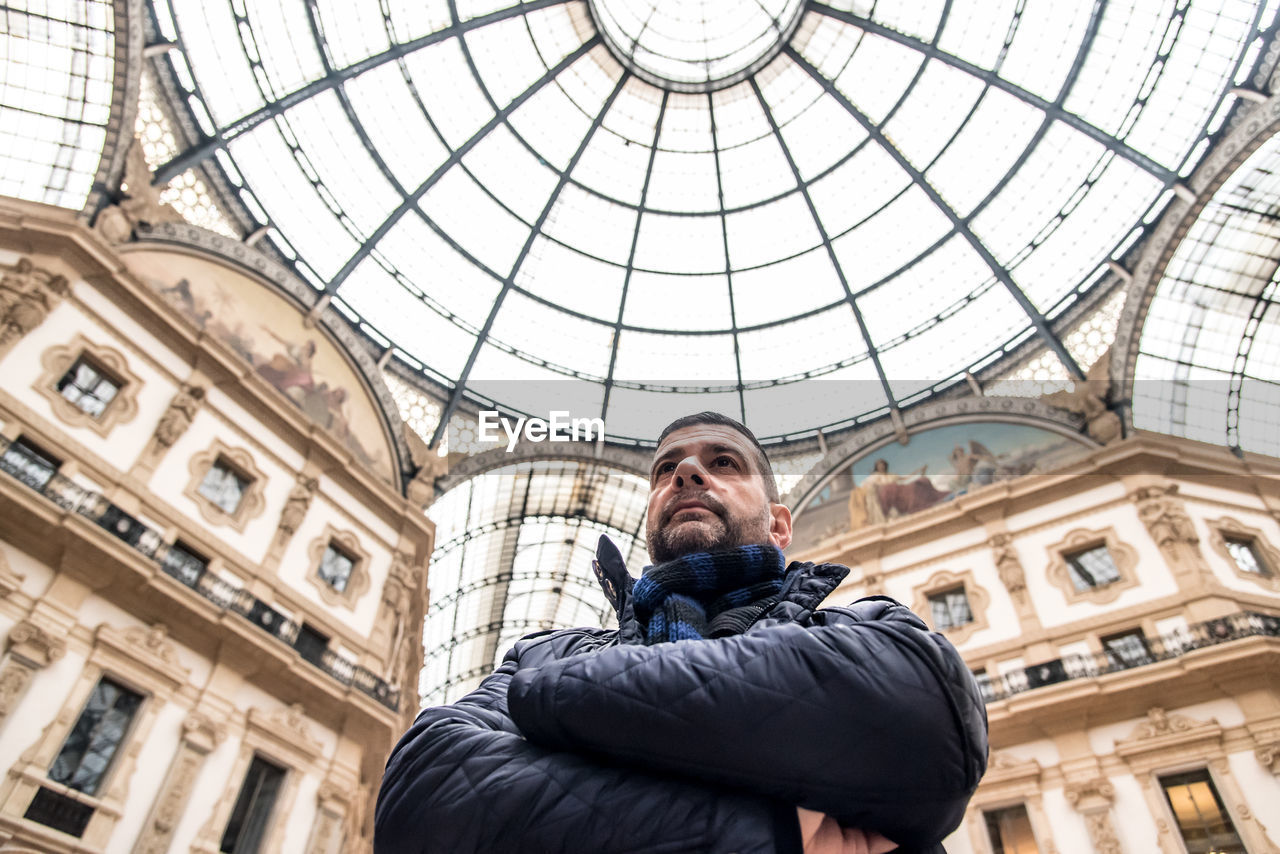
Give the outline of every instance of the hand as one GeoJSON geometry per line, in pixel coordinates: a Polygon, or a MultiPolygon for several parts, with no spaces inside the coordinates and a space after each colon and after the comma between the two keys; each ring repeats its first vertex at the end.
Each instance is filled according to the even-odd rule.
{"type": "Polygon", "coordinates": [[[822,813],[797,807],[804,854],[886,854],[896,849],[897,845],[879,834],[843,828],[832,818],[822,813]]]}

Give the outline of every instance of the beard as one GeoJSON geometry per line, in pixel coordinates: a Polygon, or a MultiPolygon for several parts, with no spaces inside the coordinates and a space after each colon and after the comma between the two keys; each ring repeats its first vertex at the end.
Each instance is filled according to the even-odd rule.
{"type": "Polygon", "coordinates": [[[735,516],[718,500],[706,492],[679,495],[671,499],[657,520],[650,519],[646,529],[646,542],[650,558],[656,566],[691,553],[722,550],[749,544],[760,544],[769,542],[771,515],[767,505],[754,517],[735,516]],[[704,516],[673,523],[674,505],[691,500],[699,501],[712,513],[711,517],[704,516]]]}

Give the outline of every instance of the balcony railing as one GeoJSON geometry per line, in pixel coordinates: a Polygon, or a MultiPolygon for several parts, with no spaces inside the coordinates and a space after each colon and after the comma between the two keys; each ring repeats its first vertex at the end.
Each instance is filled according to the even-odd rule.
{"type": "MultiPolygon", "coordinates": [[[[28,456],[24,449],[0,436],[0,470],[37,492],[63,509],[90,520],[158,565],[165,573],[222,610],[235,613],[292,648],[297,640],[299,625],[246,590],[206,571],[205,565],[183,550],[166,543],[158,532],[123,511],[100,494],[82,487],[28,456]]],[[[321,655],[305,657],[310,663],[341,683],[353,687],[392,710],[399,708],[400,691],[367,669],[326,648],[321,655]]]]}
{"type": "Polygon", "coordinates": [[[977,677],[985,702],[994,702],[1040,687],[1078,679],[1097,677],[1179,657],[1193,651],[1248,637],[1280,637],[1280,617],[1251,612],[1242,612],[1196,624],[1164,635],[1148,638],[1097,654],[1068,656],[1013,671],[994,678],[988,678],[985,674],[977,677]]]}

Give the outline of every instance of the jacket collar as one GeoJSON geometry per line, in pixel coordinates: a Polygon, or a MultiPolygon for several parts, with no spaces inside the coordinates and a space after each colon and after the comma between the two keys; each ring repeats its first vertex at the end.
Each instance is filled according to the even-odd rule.
{"type": "MultiPolygon", "coordinates": [[[[598,542],[593,569],[607,599],[617,613],[622,643],[628,642],[633,635],[639,637],[641,630],[634,616],[630,593],[635,580],[628,571],[620,550],[609,537],[602,535],[598,542]]],[[[787,566],[783,599],[809,610],[815,609],[849,573],[849,568],[838,564],[820,564],[793,562],[787,566]]]]}

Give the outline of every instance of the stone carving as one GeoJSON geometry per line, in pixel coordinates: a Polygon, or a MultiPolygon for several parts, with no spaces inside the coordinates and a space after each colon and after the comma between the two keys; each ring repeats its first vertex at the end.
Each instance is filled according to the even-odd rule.
{"type": "Polygon", "coordinates": [[[1046,404],[1081,415],[1085,420],[1085,431],[1088,436],[1101,444],[1107,444],[1121,438],[1123,430],[1119,416],[1109,408],[1113,385],[1110,370],[1110,348],[1102,354],[1088,371],[1084,380],[1076,380],[1072,391],[1059,391],[1044,395],[1040,399],[1046,404]]]}
{"type": "Polygon", "coordinates": [[[301,525],[312,499],[318,488],[318,479],[303,474],[298,476],[295,484],[286,500],[278,526],[279,535],[286,538],[292,536],[301,525]]]}
{"type": "Polygon", "coordinates": [[[14,572],[4,554],[0,551],[0,599],[6,598],[18,589],[27,576],[14,572]]]}
{"type": "Polygon", "coordinates": [[[1134,735],[1134,739],[1149,739],[1173,733],[1185,732],[1193,728],[1194,724],[1189,718],[1179,714],[1170,715],[1161,707],[1156,706],[1148,709],[1148,722],[1139,725],[1134,735]]]}
{"type": "Polygon", "coordinates": [[[206,394],[204,387],[188,383],[183,383],[159,421],[154,434],[155,443],[161,448],[170,447],[189,429],[206,394]]]}
{"type": "Polygon", "coordinates": [[[1069,804],[1075,807],[1081,806],[1082,802],[1086,805],[1091,800],[1104,802],[1109,804],[1114,801],[1115,794],[1113,785],[1105,778],[1100,777],[1085,781],[1067,783],[1064,789],[1064,794],[1069,804]]]}
{"type": "Polygon", "coordinates": [[[8,660],[0,671],[0,721],[5,720],[26,691],[34,674],[33,668],[15,657],[8,660]]]}
{"type": "Polygon", "coordinates": [[[63,276],[35,267],[29,259],[21,258],[13,269],[0,278],[0,354],[6,350],[19,339],[40,325],[50,312],[69,292],[69,281],[63,276]]]}
{"type": "Polygon", "coordinates": [[[124,635],[126,640],[140,650],[145,651],[171,667],[180,667],[174,645],[169,641],[167,627],[158,623],[148,628],[134,627],[125,630],[124,635]]]}
{"type": "Polygon", "coordinates": [[[413,462],[418,468],[416,474],[406,485],[406,497],[416,506],[425,508],[434,502],[437,494],[436,481],[448,474],[451,461],[462,455],[451,454],[443,458],[429,447],[423,439],[405,423],[401,428],[413,462]]]}
{"type": "Polygon", "coordinates": [[[997,533],[990,538],[989,544],[993,551],[993,558],[1002,583],[1017,602],[1021,603],[1025,596],[1026,582],[1025,573],[1012,543],[1012,536],[1005,533],[997,533]]]}
{"type": "Polygon", "coordinates": [[[409,567],[409,558],[402,553],[396,553],[383,588],[381,610],[377,624],[388,629],[388,637],[384,660],[389,678],[396,680],[400,673],[391,669],[397,653],[403,645],[406,622],[410,619],[413,593],[416,588],[414,571],[409,567]]]}
{"type": "Polygon", "coordinates": [[[1275,775],[1280,775],[1280,738],[1276,738],[1255,749],[1255,756],[1261,765],[1275,775]]]}
{"type": "Polygon", "coordinates": [[[14,626],[10,631],[7,642],[13,656],[22,660],[34,668],[40,668],[57,661],[65,655],[66,644],[64,639],[56,637],[44,628],[29,620],[23,620],[14,626]]]}
{"type": "Polygon", "coordinates": [[[1132,498],[1137,505],[1140,517],[1159,546],[1165,548],[1179,544],[1196,545],[1200,541],[1193,524],[1176,495],[1178,487],[1174,484],[1166,486],[1143,487],[1133,493],[1132,498]]]}
{"type": "Polygon", "coordinates": [[[1122,849],[1111,821],[1110,812],[1105,810],[1085,814],[1086,828],[1096,854],[1122,854],[1122,849]]]}
{"type": "Polygon", "coordinates": [[[160,198],[165,188],[152,186],[152,172],[146,160],[141,143],[135,139],[130,146],[126,156],[124,183],[127,187],[118,201],[102,210],[95,219],[94,227],[102,237],[110,243],[117,244],[129,241],[134,235],[135,228],[140,225],[155,226],[167,223],[178,223],[183,221],[181,215],[160,198]]]}

